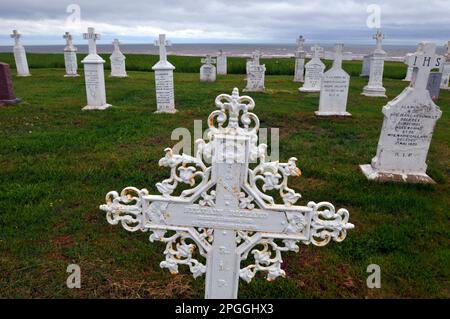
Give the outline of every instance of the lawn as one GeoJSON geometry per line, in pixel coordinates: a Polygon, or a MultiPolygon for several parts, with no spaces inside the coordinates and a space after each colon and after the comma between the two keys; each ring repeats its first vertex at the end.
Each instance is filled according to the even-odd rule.
{"type": "MultiPolygon", "coordinates": [[[[129,79],[106,78],[107,100],[114,106],[104,111],[81,112],[86,103],[83,77],[63,78],[62,55],[43,55],[43,64],[37,67],[38,55],[30,55],[31,78],[13,78],[16,95],[25,101],[21,104],[0,109],[0,297],[41,298],[203,298],[204,277],[194,280],[185,267],[175,276],[158,267],[163,257],[164,244],[149,242],[147,233],[130,233],[118,226],[109,225],[99,207],[108,191],[134,186],[157,193],[155,184],[169,176],[169,170],[157,167],[164,149],[178,142],[171,139],[171,132],[178,127],[186,127],[193,133],[194,119],[202,120],[205,129],[207,116],[214,110],[214,99],[220,93],[231,93],[233,87],[244,88],[244,59],[235,59],[234,74],[219,76],[216,83],[199,83],[199,58],[169,57],[177,68],[175,76],[176,115],[156,114],[154,74],[146,71],[152,64],[151,59],[130,55],[129,79]],[[81,266],[81,289],[66,288],[67,266],[73,263],[81,266]]],[[[304,175],[290,179],[290,185],[304,197],[297,203],[305,206],[308,201],[330,201],[337,207],[347,208],[356,227],[343,243],[330,243],[327,247],[302,246],[299,253],[283,254],[287,277],[268,282],[260,275],[249,284],[240,281],[239,298],[411,298],[450,297],[449,198],[450,152],[450,91],[442,92],[438,104],[444,112],[436,127],[428,158],[428,173],[438,184],[432,185],[383,184],[368,182],[357,166],[368,163],[375,154],[383,117],[381,109],[388,99],[363,97],[360,93],[367,80],[357,76],[361,66],[357,61],[345,62],[352,75],[348,109],[354,116],[350,119],[316,119],[313,112],[318,108],[319,94],[300,94],[287,66],[294,60],[277,62],[279,69],[272,69],[267,62],[266,93],[250,93],[256,103],[255,112],[261,120],[261,127],[280,129],[280,160],[285,161],[294,155],[304,175]],[[381,266],[381,289],[366,288],[367,266],[374,263],[381,266]]],[[[405,65],[390,63],[386,68],[385,86],[390,100],[399,94],[408,83],[397,80],[404,77],[405,65]]],[[[0,54],[0,60],[10,62],[11,54],[0,54]]]]}

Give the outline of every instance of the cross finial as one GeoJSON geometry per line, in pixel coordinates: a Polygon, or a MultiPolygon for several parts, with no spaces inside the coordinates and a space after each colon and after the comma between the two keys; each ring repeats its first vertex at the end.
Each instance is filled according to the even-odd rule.
{"type": "Polygon", "coordinates": [[[259,64],[260,62],[261,52],[259,50],[255,50],[252,55],[252,58],[255,64],[259,64]]]}
{"type": "Polygon", "coordinates": [[[297,40],[297,44],[298,46],[297,51],[304,51],[304,46],[305,38],[301,35],[300,35],[297,40]]]}
{"type": "Polygon", "coordinates": [[[119,50],[119,47],[120,43],[118,39],[114,39],[114,41],[112,43],[114,47],[114,50],[119,50]]]}
{"type": "Polygon", "coordinates": [[[201,59],[201,63],[207,64],[211,64],[216,63],[216,59],[214,59],[210,56],[212,55],[207,54],[205,58],[201,59]]]}
{"type": "Polygon", "coordinates": [[[384,35],[380,30],[377,30],[377,32],[373,37],[376,41],[376,49],[382,50],[381,43],[385,36],[384,35]]]}
{"type": "Polygon", "coordinates": [[[323,48],[321,47],[317,44],[315,44],[315,45],[311,47],[311,51],[313,52],[313,58],[320,58],[320,54],[323,52],[323,48]]]}
{"type": "Polygon", "coordinates": [[[407,64],[413,68],[413,73],[411,82],[410,87],[421,90],[425,90],[427,86],[429,75],[432,69],[435,68],[437,60],[436,49],[436,44],[429,42],[420,42],[418,49],[415,53],[407,55],[406,59],[407,64]]]}
{"type": "Polygon", "coordinates": [[[83,35],[83,39],[88,40],[89,50],[89,54],[97,54],[96,47],[96,40],[99,40],[100,38],[100,34],[96,34],[94,29],[93,27],[89,27],[88,29],[88,33],[84,33],[83,35]]]}
{"type": "Polygon", "coordinates": [[[342,66],[343,52],[344,44],[340,43],[336,43],[338,44],[335,44],[335,49],[334,56],[333,67],[337,67],[341,68],[342,66]]]}
{"type": "Polygon", "coordinates": [[[155,46],[159,46],[159,50],[160,60],[163,61],[167,61],[167,57],[166,46],[171,46],[171,42],[168,40],[166,40],[166,35],[164,34],[160,34],[159,36],[159,40],[156,40],[154,44],[155,46]]]}
{"type": "Polygon", "coordinates": [[[65,32],[65,35],[64,33],[63,37],[66,41],[67,46],[72,46],[72,36],[69,32],[65,32]]]}
{"type": "Polygon", "coordinates": [[[19,34],[17,30],[13,30],[13,33],[10,35],[12,39],[13,37],[15,41],[15,45],[19,45],[20,43],[20,39],[21,35],[20,32],[19,34]]]}

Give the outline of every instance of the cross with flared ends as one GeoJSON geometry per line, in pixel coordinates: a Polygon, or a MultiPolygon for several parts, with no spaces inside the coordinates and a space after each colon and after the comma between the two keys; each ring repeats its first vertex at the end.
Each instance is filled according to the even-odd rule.
{"type": "Polygon", "coordinates": [[[410,86],[416,89],[425,90],[427,86],[429,75],[432,69],[436,67],[439,58],[442,58],[436,54],[436,44],[429,42],[420,42],[418,50],[414,53],[406,55],[406,60],[405,62],[408,66],[413,67],[413,74],[410,86]]]}
{"type": "Polygon", "coordinates": [[[297,40],[297,44],[298,46],[297,51],[304,51],[304,46],[305,38],[301,35],[300,35],[297,40]]]}
{"type": "Polygon", "coordinates": [[[20,32],[19,34],[17,30],[13,30],[13,32],[10,36],[12,39],[13,37],[15,41],[15,45],[19,45],[20,43],[20,39],[21,35],[20,32]]]}
{"type": "Polygon", "coordinates": [[[66,41],[67,46],[72,46],[72,36],[69,32],[65,32],[65,35],[64,33],[63,37],[66,41]]]}
{"type": "Polygon", "coordinates": [[[96,40],[97,40],[101,39],[100,34],[95,33],[95,31],[93,27],[89,27],[88,30],[88,32],[83,34],[83,38],[88,41],[89,50],[89,54],[97,54],[96,45],[96,40]]]}
{"type": "Polygon", "coordinates": [[[324,49],[317,44],[315,44],[315,45],[311,47],[311,51],[313,52],[313,58],[320,58],[320,55],[323,53],[324,49]]]}
{"type": "Polygon", "coordinates": [[[385,38],[384,34],[379,30],[377,30],[377,33],[373,36],[373,39],[377,40],[376,41],[376,49],[380,49],[381,51],[382,47],[381,44],[383,39],[385,38]]]}
{"type": "Polygon", "coordinates": [[[166,40],[166,35],[164,34],[160,34],[158,40],[155,40],[154,44],[155,46],[159,46],[159,52],[160,60],[163,61],[167,61],[167,57],[166,46],[170,46],[172,45],[170,41],[168,40],[166,40]]]}
{"type": "Polygon", "coordinates": [[[211,57],[211,55],[206,55],[206,57],[202,59],[201,58],[201,63],[206,64],[212,64],[216,63],[216,59],[211,57]]]}
{"type": "Polygon", "coordinates": [[[239,278],[250,282],[258,271],[266,272],[269,281],[286,274],[281,266],[282,262],[281,253],[287,251],[299,251],[298,242],[323,246],[332,240],[339,242],[345,239],[347,230],[354,226],[348,222],[349,214],[345,209],[335,210],[334,206],[327,202],[315,203],[310,201],[307,206],[293,205],[301,196],[288,186],[288,177],[301,175],[296,165],[297,158],[291,157],[287,163],[267,162],[266,145],[258,143],[259,118],[251,111],[255,106],[253,99],[247,96],[240,96],[236,87],[231,95],[221,94],[214,100],[218,110],[213,111],[208,118],[209,131],[207,143],[203,138],[196,141],[198,151],[196,156],[174,154],[170,148],[165,149],[166,155],[159,161],[159,165],[170,168],[172,175],[155,186],[162,195],[150,195],[147,190],[128,187],[119,194],[114,191],[106,194],[106,204],[99,206],[105,212],[108,222],[114,225],[120,223],[128,231],[150,231],[150,242],[157,240],[166,244],[165,259],[159,265],[176,274],[180,265],[187,265],[195,278],[206,273],[205,286],[205,298],[237,298],[239,278]],[[283,203],[278,203],[265,191],[276,191],[283,203]],[[254,262],[241,267],[241,261],[246,260],[250,253],[254,262]],[[256,163],[253,169],[249,167],[249,162],[256,163]],[[177,189],[178,184],[184,184],[182,189],[177,189]],[[208,167],[203,160],[213,164],[208,167]],[[203,262],[202,258],[206,259],[206,266],[203,262]]]}

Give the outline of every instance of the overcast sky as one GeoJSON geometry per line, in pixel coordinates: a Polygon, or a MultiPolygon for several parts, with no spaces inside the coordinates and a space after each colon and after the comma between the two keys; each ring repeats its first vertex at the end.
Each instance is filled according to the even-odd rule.
{"type": "Polygon", "coordinates": [[[200,42],[251,43],[292,43],[300,33],[312,41],[331,42],[342,41],[346,43],[373,43],[371,37],[375,30],[368,27],[366,22],[371,13],[367,11],[369,4],[376,4],[380,6],[381,27],[386,36],[385,44],[414,44],[423,40],[434,40],[440,45],[445,41],[450,40],[450,0],[396,0],[386,1],[328,0],[149,0],[59,0],[0,0],[0,45],[11,45],[13,40],[8,37],[13,28],[23,34],[23,44],[64,44],[61,35],[66,31],[71,31],[78,39],[88,26],[94,26],[97,32],[102,34],[102,42],[108,43],[112,38],[119,37],[123,43],[151,43],[158,33],[165,33],[173,42],[196,43],[200,42]],[[76,4],[74,13],[67,12],[69,4],[76,4]]]}

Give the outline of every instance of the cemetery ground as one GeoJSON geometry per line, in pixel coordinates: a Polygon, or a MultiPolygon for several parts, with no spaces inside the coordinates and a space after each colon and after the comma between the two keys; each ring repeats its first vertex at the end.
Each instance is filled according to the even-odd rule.
{"type": "MultiPolygon", "coordinates": [[[[180,267],[180,274],[174,275],[160,268],[165,244],[148,242],[148,233],[131,233],[108,224],[99,207],[108,191],[131,186],[148,189],[150,193],[157,194],[155,184],[169,176],[169,169],[158,167],[158,160],[164,156],[164,148],[173,146],[178,142],[171,139],[171,131],[183,126],[193,133],[194,120],[202,120],[204,130],[207,116],[215,109],[214,100],[219,93],[231,93],[233,87],[245,88],[244,74],[219,75],[215,83],[199,83],[200,58],[168,57],[175,66],[175,84],[176,114],[155,114],[156,106],[153,72],[130,70],[135,55],[127,55],[128,79],[108,78],[109,70],[105,70],[107,99],[114,107],[103,111],[80,111],[86,103],[84,78],[64,78],[62,55],[44,55],[41,68],[35,65],[39,55],[29,55],[31,78],[13,78],[16,95],[25,101],[19,105],[0,108],[0,277],[0,297],[125,298],[204,298],[204,277],[193,279],[186,268],[180,267]],[[81,266],[81,289],[66,288],[67,267],[70,263],[81,266]]],[[[271,67],[267,62],[266,93],[248,93],[257,103],[254,111],[261,120],[261,127],[280,129],[280,160],[284,162],[292,156],[296,156],[303,176],[290,178],[290,185],[303,196],[297,204],[306,205],[308,201],[331,201],[337,208],[346,207],[350,212],[350,221],[356,225],[341,244],[331,243],[325,247],[300,245],[300,253],[282,253],[287,276],[268,283],[260,273],[250,284],[240,281],[239,298],[409,298],[450,297],[449,205],[450,151],[450,91],[442,91],[438,102],[443,114],[436,127],[428,158],[428,173],[438,184],[422,185],[368,182],[357,165],[369,163],[375,154],[383,118],[381,109],[384,104],[399,94],[408,83],[398,80],[405,76],[406,66],[401,63],[387,63],[384,83],[389,99],[360,96],[367,79],[358,77],[362,63],[356,61],[344,62],[344,68],[352,75],[347,109],[354,117],[343,119],[318,119],[314,115],[319,103],[319,94],[298,93],[299,83],[292,82],[293,60],[278,59],[280,69],[292,70],[283,75],[271,75],[271,67]],[[367,267],[370,263],[381,266],[381,289],[370,289],[366,287],[367,267]]],[[[237,62],[234,67],[244,72],[245,59],[229,59],[237,62]]],[[[148,69],[153,65],[148,56],[138,63],[148,69]]],[[[11,63],[11,55],[3,54],[0,60],[11,63]]]]}

